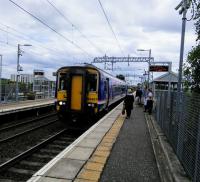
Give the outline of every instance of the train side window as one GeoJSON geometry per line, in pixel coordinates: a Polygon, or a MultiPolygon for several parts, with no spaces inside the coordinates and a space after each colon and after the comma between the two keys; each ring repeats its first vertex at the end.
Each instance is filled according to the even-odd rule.
{"type": "Polygon", "coordinates": [[[87,89],[89,92],[92,91],[97,91],[97,75],[95,74],[89,74],[88,77],[88,84],[87,89]]]}

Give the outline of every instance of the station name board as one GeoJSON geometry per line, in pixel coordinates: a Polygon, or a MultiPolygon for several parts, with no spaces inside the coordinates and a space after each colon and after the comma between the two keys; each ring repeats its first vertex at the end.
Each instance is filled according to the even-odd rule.
{"type": "Polygon", "coordinates": [[[152,72],[168,72],[169,70],[169,66],[159,65],[150,65],[149,67],[149,71],[152,72]]]}

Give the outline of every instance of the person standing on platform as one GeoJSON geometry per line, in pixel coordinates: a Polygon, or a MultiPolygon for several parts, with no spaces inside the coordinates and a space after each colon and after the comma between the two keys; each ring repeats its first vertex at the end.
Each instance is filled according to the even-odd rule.
{"type": "Polygon", "coordinates": [[[128,92],[126,96],[124,101],[124,105],[127,115],[126,119],[129,119],[131,114],[131,110],[133,109],[134,97],[131,89],[128,89],[128,92]]]}
{"type": "Polygon", "coordinates": [[[136,96],[138,103],[138,105],[141,105],[142,91],[140,87],[138,87],[136,91],[136,96]]]}
{"type": "Polygon", "coordinates": [[[148,89],[147,101],[147,105],[148,113],[151,114],[152,113],[153,103],[153,94],[151,90],[152,89],[148,89]]]}
{"type": "Polygon", "coordinates": [[[147,110],[147,105],[148,91],[146,87],[143,93],[144,101],[144,112],[148,111],[147,110]]]}

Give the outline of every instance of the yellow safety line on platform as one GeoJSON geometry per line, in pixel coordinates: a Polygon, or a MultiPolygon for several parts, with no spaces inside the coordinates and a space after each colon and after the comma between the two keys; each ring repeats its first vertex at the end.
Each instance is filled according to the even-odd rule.
{"type": "Polygon", "coordinates": [[[98,146],[95,151],[90,158],[86,163],[83,168],[79,173],[74,181],[75,182],[95,182],[99,181],[100,177],[107,160],[109,156],[114,143],[115,143],[116,139],[118,135],[122,125],[123,125],[125,118],[124,116],[120,115],[116,120],[111,128],[104,137],[101,142],[98,146]]]}

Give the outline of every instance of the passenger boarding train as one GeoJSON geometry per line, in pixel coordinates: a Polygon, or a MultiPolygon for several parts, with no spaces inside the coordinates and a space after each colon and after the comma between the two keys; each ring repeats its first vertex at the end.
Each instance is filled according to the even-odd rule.
{"type": "Polygon", "coordinates": [[[76,66],[64,67],[60,68],[57,72],[56,97],[57,101],[56,102],[56,109],[59,117],[67,122],[67,118],[70,119],[75,120],[84,116],[93,116],[103,111],[103,110],[107,110],[110,105],[116,102],[125,97],[126,93],[126,83],[123,81],[92,65],[84,65],[80,66],[76,66]]]}

